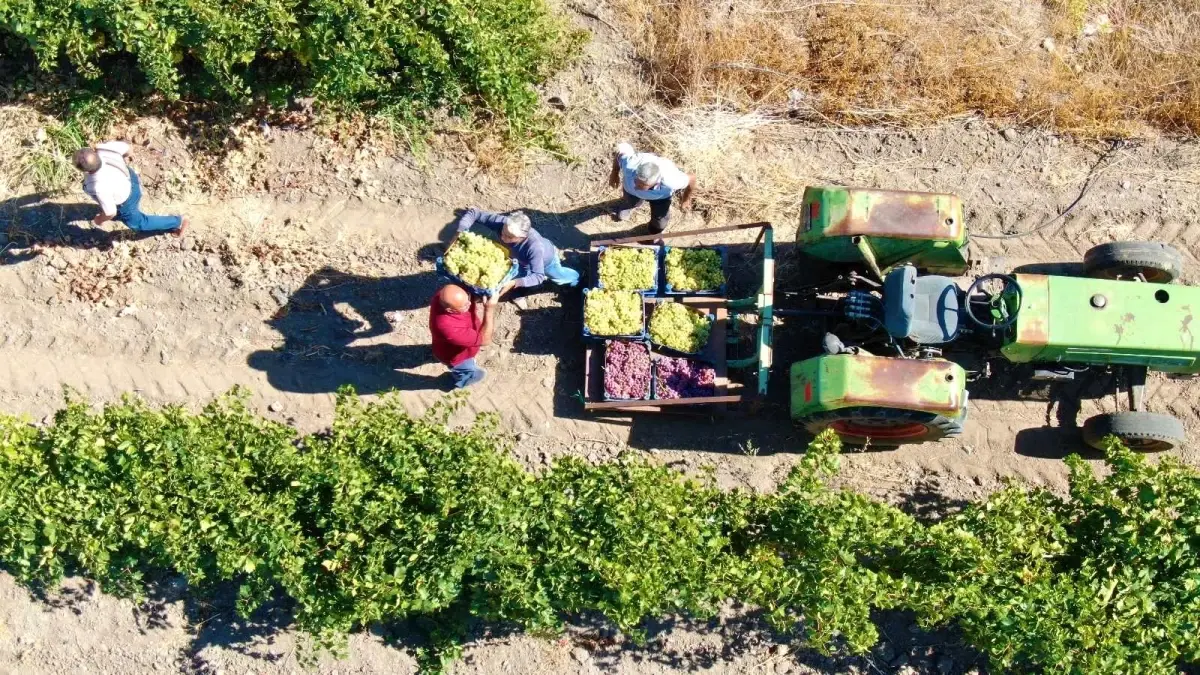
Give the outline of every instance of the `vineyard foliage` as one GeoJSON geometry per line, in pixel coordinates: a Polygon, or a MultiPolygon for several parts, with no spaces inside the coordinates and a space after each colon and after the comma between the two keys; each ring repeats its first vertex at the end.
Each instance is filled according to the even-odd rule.
{"type": "Polygon", "coordinates": [[[610,247],[600,254],[598,269],[599,280],[602,287],[617,290],[647,291],[656,288],[657,258],[655,249],[623,246],[624,247],[610,247]]]}
{"type": "Polygon", "coordinates": [[[218,0],[209,3],[183,0],[130,3],[88,0],[8,0],[0,4],[0,39],[6,34],[26,43],[44,69],[53,70],[66,60],[85,78],[99,78],[111,69],[131,67],[141,73],[147,88],[169,98],[186,97],[247,101],[256,96],[277,100],[310,94],[330,106],[364,108],[408,118],[437,107],[476,104],[518,126],[532,119],[538,101],[533,88],[576,51],[582,35],[570,31],[542,0],[310,0],[218,0]]]}
{"type": "Polygon", "coordinates": [[[534,475],[510,459],[510,442],[488,415],[461,429],[446,424],[457,398],[447,399],[422,417],[410,416],[390,395],[367,405],[349,392],[341,392],[332,429],[309,437],[249,413],[239,392],[212,403],[197,415],[175,407],[155,411],[132,399],[97,412],[72,401],[43,429],[0,416],[0,565],[28,584],[53,584],[67,573],[97,579],[107,592],[139,597],[166,574],[186,577],[192,599],[203,601],[219,582],[239,587],[239,611],[248,612],[269,598],[285,598],[301,628],[325,646],[338,647],[347,631],[408,618],[429,634],[418,655],[427,670],[438,670],[477,619],[551,634],[574,615],[600,612],[637,643],[650,621],[667,614],[707,618],[729,599],[761,607],[776,628],[821,650],[861,652],[879,639],[871,614],[884,608],[910,611],[925,626],[953,625],[1001,671],[1084,673],[1170,673],[1200,656],[1200,474],[1169,457],[1152,464],[1113,443],[1102,478],[1081,460],[1071,459],[1071,489],[1065,497],[1014,484],[937,522],[918,521],[898,509],[829,484],[838,467],[838,442],[830,433],[817,438],[775,492],[726,491],[632,455],[597,466],[569,456],[534,475]]]}

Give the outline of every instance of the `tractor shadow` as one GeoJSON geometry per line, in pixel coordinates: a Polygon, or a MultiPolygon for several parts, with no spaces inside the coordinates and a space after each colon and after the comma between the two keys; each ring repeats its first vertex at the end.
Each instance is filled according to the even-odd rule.
{"type": "Polygon", "coordinates": [[[1034,369],[1031,365],[993,362],[993,377],[968,386],[972,400],[979,400],[1040,403],[1044,405],[1040,424],[1019,430],[1016,434],[1014,451],[1019,454],[1033,458],[1060,459],[1074,453],[1089,459],[1098,459],[1103,455],[1082,442],[1081,427],[1084,420],[1083,401],[1100,399],[1113,393],[1115,385],[1114,376],[1103,372],[1091,371],[1077,373],[1074,380],[1062,382],[1045,382],[1032,380],[1034,369]]]}
{"type": "Polygon", "coordinates": [[[1081,277],[1085,276],[1085,268],[1083,264],[1078,262],[1040,262],[1021,265],[1013,269],[1011,273],[1018,274],[1034,274],[1060,276],[1081,277]]]}

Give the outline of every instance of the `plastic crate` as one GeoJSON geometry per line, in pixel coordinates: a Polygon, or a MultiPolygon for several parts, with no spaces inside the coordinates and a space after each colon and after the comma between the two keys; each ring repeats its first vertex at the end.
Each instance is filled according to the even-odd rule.
{"type": "Polygon", "coordinates": [[[597,246],[595,260],[595,276],[597,288],[605,288],[599,274],[600,260],[609,248],[639,248],[653,251],[655,268],[653,276],[653,286],[646,289],[632,289],[644,295],[653,296],[658,294],[661,271],[661,247],[656,245],[624,244],[611,246],[597,246]]]}
{"type": "Polygon", "coordinates": [[[728,247],[717,245],[709,246],[675,247],[676,248],[716,250],[719,254],[721,267],[725,280],[717,289],[706,291],[684,291],[676,290],[667,282],[666,261],[666,256],[673,247],[669,246],[663,246],[660,255],[659,269],[661,276],[661,287],[665,295],[676,296],[713,296],[724,297],[727,291],[728,279],[728,247]]]}
{"type": "MultiPolygon", "coordinates": [[[[686,352],[669,347],[653,341],[653,338],[649,337],[648,325],[649,317],[643,321],[647,328],[646,332],[647,338],[651,340],[651,344],[666,354],[676,356],[683,356],[691,358],[701,357],[708,344],[707,342],[701,346],[700,351],[694,352],[686,352]]],[[[710,329],[709,340],[712,338],[712,327],[715,321],[715,316],[712,312],[705,315],[708,320],[710,329]]]]}
{"type": "MultiPolygon", "coordinates": [[[[659,400],[657,385],[659,367],[660,363],[663,358],[683,358],[696,364],[706,367],[715,369],[715,364],[713,364],[707,359],[688,356],[681,356],[677,357],[666,354],[651,353],[651,387],[655,400],[659,400]]],[[[714,379],[714,392],[709,396],[716,396],[716,384],[714,379]]],[[[671,399],[660,399],[663,400],[673,400],[671,399]]]]}
{"type": "Polygon", "coordinates": [[[435,262],[436,273],[438,277],[452,282],[462,286],[477,295],[490,296],[494,294],[502,286],[509,281],[516,277],[519,267],[518,263],[514,260],[511,264],[509,271],[494,288],[487,289],[470,284],[448,270],[444,265],[443,256],[438,256],[435,262]]]}
{"type": "Polygon", "coordinates": [[[626,335],[597,335],[590,332],[586,323],[586,309],[589,292],[595,289],[583,288],[584,300],[582,304],[584,317],[582,328],[582,334],[585,339],[590,339],[594,340],[601,339],[605,340],[612,339],[623,339],[646,340],[646,323],[645,302],[639,303],[641,308],[641,329],[638,333],[626,335]]]}
{"type": "Polygon", "coordinates": [[[605,340],[604,346],[605,350],[604,356],[607,357],[607,349],[611,343],[620,341],[631,342],[641,345],[645,348],[651,361],[650,374],[646,396],[642,398],[623,398],[613,397],[608,394],[604,382],[604,368],[601,368],[600,378],[602,400],[606,401],[627,402],[631,402],[646,401],[655,399],[655,383],[654,356],[650,350],[650,346],[645,340],[605,340]]]}

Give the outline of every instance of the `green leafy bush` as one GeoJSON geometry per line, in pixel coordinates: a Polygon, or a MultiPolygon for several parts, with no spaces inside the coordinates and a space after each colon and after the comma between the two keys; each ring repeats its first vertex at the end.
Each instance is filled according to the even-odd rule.
{"type": "Polygon", "coordinates": [[[838,441],[830,432],[818,438],[775,493],[719,490],[709,478],[689,479],[634,455],[597,466],[566,457],[538,476],[516,465],[492,415],[462,429],[447,425],[456,397],[418,418],[407,414],[393,396],[368,405],[341,391],[336,420],[329,431],[301,438],[290,428],[252,416],[239,393],[218,400],[196,415],[175,407],[155,411],[132,399],[96,412],[73,400],[43,429],[0,415],[0,565],[27,583],[53,584],[65,573],[98,579],[108,592],[139,596],[156,574],[175,573],[187,577],[193,597],[203,597],[216,581],[240,586],[239,610],[246,613],[271,596],[289,598],[299,627],[334,648],[349,630],[407,618],[428,629],[429,649],[418,653],[426,670],[436,670],[454,655],[472,619],[506,623],[541,632],[555,630],[572,614],[599,611],[637,640],[644,621],[669,613],[705,617],[731,598],[762,607],[773,624],[824,651],[862,652],[878,639],[870,613],[882,609],[911,610],[925,626],[954,625],[1001,670],[1082,673],[1173,673],[1178,664],[1200,660],[1200,474],[1169,457],[1154,465],[1114,444],[1107,453],[1108,474],[1099,479],[1081,460],[1071,459],[1071,491],[1066,497],[1013,485],[936,523],[920,522],[893,507],[827,484],[837,471],[838,441]]]}
{"type": "Polygon", "coordinates": [[[537,98],[531,86],[541,81],[577,49],[581,36],[567,29],[541,0],[262,0],[200,2],[169,0],[132,5],[82,0],[11,0],[0,4],[0,31],[26,41],[45,70],[54,69],[64,58],[86,78],[95,78],[129,56],[151,89],[173,99],[182,95],[243,101],[256,94],[278,100],[290,95],[313,95],[326,104],[386,112],[410,119],[434,107],[476,104],[520,127],[532,120],[537,98]]]}

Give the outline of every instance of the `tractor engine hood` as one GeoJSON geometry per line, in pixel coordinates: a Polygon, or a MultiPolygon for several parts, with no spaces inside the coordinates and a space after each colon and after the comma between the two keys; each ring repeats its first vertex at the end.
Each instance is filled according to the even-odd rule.
{"type": "Polygon", "coordinates": [[[1008,360],[1018,363],[1035,362],[1055,362],[1100,365],[1112,364],[1143,366],[1164,372],[1200,373],[1200,350],[1193,331],[1193,313],[1200,308],[1200,289],[1188,286],[1048,275],[1018,274],[1016,278],[1023,295],[1015,327],[1001,351],[1008,360]]]}

